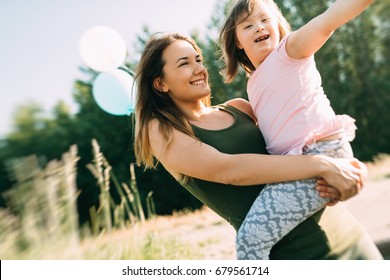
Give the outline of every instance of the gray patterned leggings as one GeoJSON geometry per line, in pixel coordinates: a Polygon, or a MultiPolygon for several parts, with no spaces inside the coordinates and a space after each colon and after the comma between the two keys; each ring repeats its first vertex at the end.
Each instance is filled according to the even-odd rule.
{"type": "MultiPolygon", "coordinates": [[[[256,199],[238,231],[236,239],[236,247],[237,259],[242,260],[269,259],[269,255],[272,247],[288,233],[298,225],[313,214],[324,207],[329,200],[320,197],[318,192],[315,190],[316,178],[304,180],[279,183],[267,184],[256,199]]],[[[303,153],[307,155],[316,154],[325,154],[332,157],[339,157],[349,158],[353,156],[352,150],[349,142],[344,138],[340,140],[317,142],[311,148],[305,147],[303,153]]]]}

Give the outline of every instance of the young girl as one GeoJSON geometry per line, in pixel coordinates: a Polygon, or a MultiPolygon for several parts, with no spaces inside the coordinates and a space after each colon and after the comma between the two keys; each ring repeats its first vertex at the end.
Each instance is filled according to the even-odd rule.
{"type": "MultiPolygon", "coordinates": [[[[220,37],[224,58],[226,63],[225,74],[227,82],[232,81],[237,74],[240,64],[250,76],[247,87],[248,97],[258,122],[259,127],[264,136],[269,153],[282,155],[291,154],[315,154],[322,153],[335,157],[352,157],[352,150],[349,143],[354,137],[355,130],[354,119],[346,115],[335,115],[321,85],[321,78],[315,64],[313,56],[328,39],[337,28],[359,15],[373,0],[338,0],[326,11],[312,20],[295,32],[290,32],[290,27],[273,0],[239,0],[222,28],[220,37]]],[[[304,220],[325,206],[330,200],[320,198],[315,188],[315,179],[267,185],[257,198],[237,234],[237,258],[242,259],[268,259],[272,247],[291,230],[304,220]]]]}

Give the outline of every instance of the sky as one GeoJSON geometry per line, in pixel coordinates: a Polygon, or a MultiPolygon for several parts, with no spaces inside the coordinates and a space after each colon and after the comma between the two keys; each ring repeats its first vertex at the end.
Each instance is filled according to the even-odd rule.
{"type": "Polygon", "coordinates": [[[75,113],[76,108],[72,96],[73,81],[83,76],[78,68],[85,65],[80,56],[78,46],[81,37],[85,31],[95,26],[107,26],[117,31],[123,38],[126,44],[130,61],[137,34],[142,34],[142,26],[147,25],[152,32],[180,32],[190,36],[190,31],[197,30],[204,33],[215,8],[217,0],[200,0],[194,1],[180,0],[35,0],[0,0],[0,139],[12,128],[11,118],[16,106],[36,102],[42,105],[46,112],[50,111],[58,101],[62,100],[69,104],[75,113]]]}

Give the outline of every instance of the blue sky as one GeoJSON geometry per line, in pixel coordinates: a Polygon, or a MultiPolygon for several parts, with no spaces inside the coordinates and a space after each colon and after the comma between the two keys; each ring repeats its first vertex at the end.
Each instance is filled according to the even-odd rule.
{"type": "Polygon", "coordinates": [[[90,28],[99,25],[111,27],[121,34],[125,40],[130,56],[136,35],[141,33],[142,25],[148,25],[152,32],[163,31],[176,31],[188,34],[193,30],[204,31],[214,10],[217,0],[200,0],[194,1],[178,0],[68,0],[0,0],[0,95],[2,99],[0,103],[0,138],[11,129],[10,117],[14,111],[16,105],[28,103],[34,101],[42,105],[48,113],[59,100],[63,100],[75,109],[72,98],[72,88],[74,80],[82,75],[77,67],[83,65],[78,50],[78,43],[82,34],[90,28]]]}

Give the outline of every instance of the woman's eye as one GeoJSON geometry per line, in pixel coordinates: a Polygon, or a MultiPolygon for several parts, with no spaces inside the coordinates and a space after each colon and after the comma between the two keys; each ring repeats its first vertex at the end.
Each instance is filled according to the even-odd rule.
{"type": "Polygon", "coordinates": [[[184,66],[188,64],[187,62],[184,62],[180,64],[179,67],[180,67],[184,66]]]}

